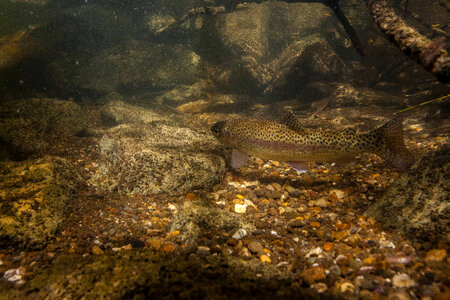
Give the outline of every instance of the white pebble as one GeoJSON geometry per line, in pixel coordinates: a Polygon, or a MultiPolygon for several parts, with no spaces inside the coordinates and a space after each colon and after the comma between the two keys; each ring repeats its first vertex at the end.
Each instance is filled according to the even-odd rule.
{"type": "Polygon", "coordinates": [[[400,273],[402,274],[397,274],[392,278],[392,282],[394,286],[402,288],[405,287],[407,288],[415,286],[416,283],[405,273],[400,273]]]}
{"type": "Polygon", "coordinates": [[[234,209],[236,213],[242,214],[246,213],[246,209],[247,205],[243,204],[235,204],[235,208],[234,209]]]}
{"type": "Polygon", "coordinates": [[[305,257],[308,258],[311,256],[317,256],[323,252],[322,248],[321,247],[317,247],[312,249],[307,253],[305,257]]]}
{"type": "Polygon", "coordinates": [[[247,231],[246,230],[241,228],[242,229],[238,229],[233,235],[232,238],[236,239],[237,240],[238,240],[246,236],[247,235],[247,231]]]}

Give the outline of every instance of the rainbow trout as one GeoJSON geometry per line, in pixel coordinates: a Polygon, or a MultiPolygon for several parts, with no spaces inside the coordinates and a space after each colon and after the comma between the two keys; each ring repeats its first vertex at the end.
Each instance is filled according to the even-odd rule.
{"type": "Polygon", "coordinates": [[[308,162],[343,162],[351,160],[356,155],[366,152],[375,153],[389,163],[401,170],[406,170],[413,164],[414,158],[405,146],[403,139],[402,116],[398,116],[379,128],[365,134],[358,134],[352,129],[338,131],[303,128],[292,112],[286,112],[280,122],[266,121],[250,119],[237,119],[218,122],[211,127],[211,131],[218,140],[227,145],[232,147],[231,164],[232,168],[239,168],[247,162],[249,155],[260,158],[286,162],[298,171],[304,171],[308,169],[308,162]]]}

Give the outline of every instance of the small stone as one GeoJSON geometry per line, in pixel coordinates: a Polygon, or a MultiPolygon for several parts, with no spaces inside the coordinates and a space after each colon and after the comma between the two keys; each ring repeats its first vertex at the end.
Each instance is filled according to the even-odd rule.
{"type": "Polygon", "coordinates": [[[346,229],[345,231],[333,231],[331,234],[331,238],[335,240],[339,241],[343,239],[349,235],[349,233],[346,229]]]}
{"type": "Polygon", "coordinates": [[[252,255],[249,250],[248,248],[244,247],[239,251],[239,256],[246,260],[247,260],[251,259],[252,255]]]}
{"type": "Polygon", "coordinates": [[[321,266],[317,266],[315,267],[314,267],[304,270],[301,274],[302,279],[310,285],[314,284],[317,280],[318,281],[322,280],[326,278],[326,274],[324,268],[320,267],[321,266]]]}
{"type": "Polygon", "coordinates": [[[198,256],[202,257],[206,257],[206,256],[210,255],[210,248],[206,246],[198,246],[197,252],[198,256]]]}
{"type": "Polygon", "coordinates": [[[260,261],[264,263],[271,263],[271,260],[269,256],[263,254],[263,255],[260,256],[260,261]]]}
{"type": "Polygon", "coordinates": [[[175,231],[171,231],[170,234],[172,236],[176,236],[180,234],[180,231],[178,230],[173,230],[175,231]]]}
{"type": "Polygon", "coordinates": [[[91,247],[93,248],[91,249],[93,254],[97,255],[101,255],[104,254],[104,251],[99,247],[95,245],[91,247]]]}
{"type": "Polygon", "coordinates": [[[317,200],[313,200],[309,201],[308,205],[310,206],[314,206],[324,208],[326,207],[331,203],[324,198],[321,198],[317,200]]]}
{"type": "Polygon", "coordinates": [[[191,201],[196,199],[196,195],[193,193],[187,193],[186,195],[186,199],[187,201],[191,201]]]}
{"type": "Polygon", "coordinates": [[[370,257],[365,258],[362,262],[364,263],[362,264],[368,265],[372,265],[376,263],[377,262],[377,258],[372,256],[370,257]]]}
{"type": "Polygon", "coordinates": [[[447,255],[445,249],[435,249],[427,252],[425,259],[425,263],[426,262],[428,266],[433,266],[431,267],[438,265],[438,263],[443,261],[447,255]]]}
{"type": "Polygon", "coordinates": [[[309,258],[311,256],[317,256],[322,253],[323,253],[323,249],[322,251],[321,247],[317,247],[312,249],[305,255],[305,258],[309,258]]]}
{"type": "Polygon", "coordinates": [[[149,247],[157,250],[160,249],[160,248],[162,244],[162,239],[156,238],[152,238],[148,240],[147,239],[147,243],[149,247]]]}
{"type": "Polygon", "coordinates": [[[322,293],[326,291],[328,288],[326,284],[321,282],[319,283],[318,283],[311,285],[311,288],[315,289],[318,293],[322,293]]]}
{"type": "Polygon", "coordinates": [[[323,246],[323,248],[325,251],[329,251],[333,250],[334,246],[334,244],[330,242],[326,242],[323,246]]]}
{"type": "Polygon", "coordinates": [[[257,241],[253,241],[248,244],[248,248],[251,252],[255,254],[260,253],[262,253],[264,249],[261,243],[257,241]]]}
{"type": "Polygon", "coordinates": [[[293,219],[295,220],[291,220],[288,224],[288,226],[292,227],[293,228],[297,228],[302,227],[306,224],[305,223],[303,220],[297,219],[293,219]]]}
{"type": "Polygon", "coordinates": [[[241,228],[242,229],[238,229],[232,236],[233,239],[238,240],[242,239],[244,237],[248,234],[246,230],[241,228]]]}
{"type": "Polygon", "coordinates": [[[247,205],[236,203],[234,209],[236,213],[242,214],[246,213],[246,211],[247,205]]]}
{"type": "Polygon", "coordinates": [[[329,200],[331,201],[335,201],[343,199],[345,196],[345,192],[341,190],[336,189],[332,189],[334,190],[331,190],[328,196],[329,200]]]}
{"type": "Polygon", "coordinates": [[[404,287],[407,288],[415,286],[416,284],[406,273],[402,273],[400,274],[396,274],[392,279],[392,284],[397,287],[402,288],[404,287]]]}
{"type": "Polygon", "coordinates": [[[353,293],[355,291],[355,287],[352,283],[348,282],[344,282],[340,285],[339,289],[341,293],[348,293],[346,292],[353,293]]]}
{"type": "Polygon", "coordinates": [[[338,264],[340,266],[347,266],[349,265],[349,261],[347,257],[344,255],[338,255],[335,260],[336,264],[338,264]]]}
{"type": "Polygon", "coordinates": [[[199,247],[195,244],[187,244],[181,249],[180,254],[187,256],[196,252],[197,252],[198,248],[199,247]]]}
{"type": "Polygon", "coordinates": [[[320,227],[321,226],[319,222],[315,221],[314,221],[310,223],[310,226],[315,227],[320,227]]]}
{"type": "Polygon", "coordinates": [[[133,248],[132,244],[127,244],[123,246],[120,248],[123,250],[132,250],[133,248]]]}
{"type": "Polygon", "coordinates": [[[169,253],[169,254],[174,252],[175,250],[175,245],[171,243],[164,243],[161,248],[161,251],[165,253],[169,253]]]}

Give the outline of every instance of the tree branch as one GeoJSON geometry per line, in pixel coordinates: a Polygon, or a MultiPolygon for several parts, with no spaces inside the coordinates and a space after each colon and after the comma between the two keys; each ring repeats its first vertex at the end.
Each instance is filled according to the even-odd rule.
{"type": "Polygon", "coordinates": [[[371,13],[377,25],[381,31],[387,35],[389,39],[395,43],[405,54],[410,56],[426,69],[436,76],[439,81],[446,82],[450,82],[450,58],[445,48],[445,39],[441,38],[433,40],[429,39],[420,33],[414,28],[410,26],[389,7],[386,0],[366,0],[371,13]]]}

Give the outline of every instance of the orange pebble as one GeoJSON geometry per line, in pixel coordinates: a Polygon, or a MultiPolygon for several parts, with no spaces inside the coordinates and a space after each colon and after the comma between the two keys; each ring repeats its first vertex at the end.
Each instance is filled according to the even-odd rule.
{"type": "Polygon", "coordinates": [[[186,196],[186,200],[191,201],[195,199],[196,197],[197,196],[193,193],[187,193],[186,196]]]}
{"type": "Polygon", "coordinates": [[[314,221],[310,223],[310,226],[315,227],[320,227],[320,223],[316,221],[314,221]]]}
{"type": "Polygon", "coordinates": [[[334,246],[334,244],[330,242],[326,242],[323,246],[323,248],[325,251],[329,251],[333,250],[334,246]]]}

